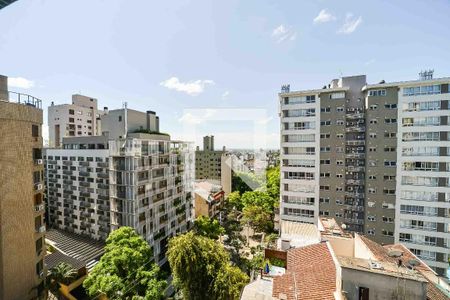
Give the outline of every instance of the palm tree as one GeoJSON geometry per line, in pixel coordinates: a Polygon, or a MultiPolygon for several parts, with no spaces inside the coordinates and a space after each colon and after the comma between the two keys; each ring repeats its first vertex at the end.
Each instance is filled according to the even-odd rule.
{"type": "Polygon", "coordinates": [[[50,269],[47,278],[50,290],[54,293],[58,293],[59,288],[59,284],[70,284],[73,279],[75,279],[78,274],[76,270],[70,265],[66,263],[62,262],[55,266],[54,268],[50,269]]]}

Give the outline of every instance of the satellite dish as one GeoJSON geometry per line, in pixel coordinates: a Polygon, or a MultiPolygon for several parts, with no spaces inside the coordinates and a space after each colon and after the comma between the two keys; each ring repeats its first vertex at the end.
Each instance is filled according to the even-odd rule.
{"type": "Polygon", "coordinates": [[[403,254],[403,252],[399,250],[391,249],[390,251],[389,249],[388,256],[398,258],[396,257],[401,257],[403,254]]]}

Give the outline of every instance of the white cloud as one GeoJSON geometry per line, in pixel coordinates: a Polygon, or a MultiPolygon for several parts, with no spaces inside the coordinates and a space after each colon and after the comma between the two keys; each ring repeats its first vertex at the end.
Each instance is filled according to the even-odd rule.
{"type": "Polygon", "coordinates": [[[32,81],[22,77],[8,77],[8,86],[16,88],[28,89],[34,87],[34,81],[32,81]]]}
{"type": "Polygon", "coordinates": [[[181,92],[183,92],[189,95],[194,96],[198,95],[204,92],[205,87],[208,85],[213,85],[215,84],[213,80],[198,80],[186,82],[182,82],[176,77],[172,77],[162,82],[161,81],[160,85],[166,87],[166,88],[175,90],[181,92]]]}
{"type": "Polygon", "coordinates": [[[320,23],[325,23],[330,22],[336,20],[336,17],[330,13],[325,9],[322,9],[319,13],[313,20],[313,21],[315,24],[320,23]]]}
{"type": "Polygon", "coordinates": [[[347,13],[344,23],[341,27],[337,32],[337,33],[342,34],[349,34],[353,33],[362,22],[362,17],[360,16],[357,18],[354,17],[353,14],[349,13],[347,13]]]}
{"type": "Polygon", "coordinates": [[[285,26],[285,25],[282,24],[280,25],[272,31],[272,38],[274,38],[278,44],[279,43],[280,43],[287,40],[293,41],[296,39],[297,35],[297,33],[290,27],[285,26]]]}
{"type": "Polygon", "coordinates": [[[197,113],[193,113],[189,112],[184,113],[178,120],[180,123],[191,124],[199,124],[203,123],[208,120],[211,120],[214,115],[216,114],[217,110],[213,109],[201,109],[203,110],[198,110],[197,113]]]}
{"type": "Polygon", "coordinates": [[[225,91],[222,95],[223,96],[221,96],[223,100],[226,100],[228,97],[230,93],[229,91],[225,91]]]}

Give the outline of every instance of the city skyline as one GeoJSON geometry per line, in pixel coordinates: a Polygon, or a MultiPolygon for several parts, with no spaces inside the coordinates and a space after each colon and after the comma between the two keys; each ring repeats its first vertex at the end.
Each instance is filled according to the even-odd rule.
{"type": "Polygon", "coordinates": [[[54,1],[43,1],[38,4],[23,0],[0,11],[0,26],[7,29],[0,33],[0,52],[3,57],[20,56],[22,61],[2,60],[0,64],[3,73],[14,79],[10,81],[11,89],[45,99],[42,107],[47,108],[52,100],[56,104],[69,103],[72,94],[78,93],[97,98],[101,107],[120,108],[125,100],[131,109],[156,111],[164,124],[160,131],[171,132],[174,139],[193,140],[200,145],[202,135],[215,133],[217,145],[225,145],[229,148],[251,148],[250,136],[254,125],[250,122],[200,121],[185,113],[189,109],[231,109],[252,108],[265,110],[268,114],[259,121],[267,126],[266,134],[267,148],[277,148],[279,144],[278,102],[274,101],[282,83],[291,83],[291,90],[316,87],[330,79],[352,74],[368,74],[368,83],[398,80],[414,80],[421,69],[435,68],[435,77],[445,76],[450,63],[446,56],[450,47],[450,42],[442,37],[449,22],[445,15],[450,4],[442,0],[431,7],[418,1],[390,3],[346,1],[338,4],[326,1],[291,2],[283,5],[274,2],[252,3],[206,3],[183,1],[169,4],[140,2],[132,6],[119,1],[104,3],[90,3],[88,10],[83,3],[58,3],[54,1]],[[198,134],[195,138],[183,135],[183,127],[190,122],[197,122],[198,134]],[[434,17],[427,19],[421,17],[424,10],[434,17]],[[238,48],[234,45],[246,45],[238,48]]]}

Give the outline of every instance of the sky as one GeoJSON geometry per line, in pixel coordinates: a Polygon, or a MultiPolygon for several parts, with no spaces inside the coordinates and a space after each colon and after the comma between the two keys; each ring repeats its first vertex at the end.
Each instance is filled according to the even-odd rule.
{"type": "MultiPolygon", "coordinates": [[[[9,89],[39,97],[46,109],[52,101],[56,104],[70,103],[72,94],[79,93],[97,98],[100,107],[121,108],[125,100],[131,109],[156,111],[160,118],[161,131],[170,133],[172,138],[193,141],[200,145],[202,135],[215,134],[216,148],[245,148],[258,147],[279,148],[278,93],[282,84],[291,84],[291,90],[320,88],[334,78],[349,75],[367,74],[369,83],[417,79],[421,69],[435,69],[435,77],[450,77],[450,0],[418,1],[321,0],[299,1],[230,0],[226,1],[186,0],[157,1],[81,0],[19,0],[0,11],[0,74],[10,76],[9,89]]],[[[44,108],[44,123],[48,122],[44,108]]]]}

